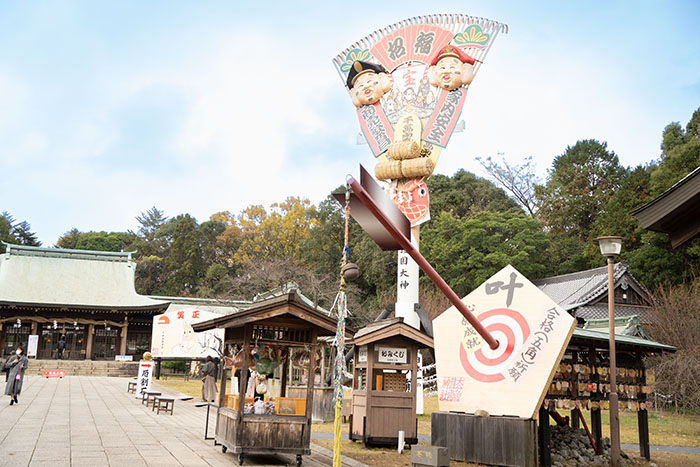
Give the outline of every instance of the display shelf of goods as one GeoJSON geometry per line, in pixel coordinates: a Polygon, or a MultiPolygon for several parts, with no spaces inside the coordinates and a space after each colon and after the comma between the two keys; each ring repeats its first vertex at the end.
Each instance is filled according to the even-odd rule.
{"type": "MultiPolygon", "coordinates": [[[[238,404],[239,396],[240,395],[236,394],[226,393],[224,403],[226,407],[236,410],[238,409],[238,404]]],[[[254,398],[252,397],[245,397],[245,404],[254,404],[254,398]]]]}
{"type": "Polygon", "coordinates": [[[297,416],[304,416],[306,409],[306,399],[296,398],[292,398],[280,397],[276,399],[276,412],[278,415],[297,416]]]}

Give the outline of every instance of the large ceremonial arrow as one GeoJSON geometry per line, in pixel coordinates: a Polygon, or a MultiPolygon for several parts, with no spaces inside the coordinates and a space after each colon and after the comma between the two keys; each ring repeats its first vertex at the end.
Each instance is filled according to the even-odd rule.
{"type": "MultiPolygon", "coordinates": [[[[384,250],[398,250],[403,249],[417,264],[467,320],[492,349],[497,349],[499,344],[468,309],[456,294],[420,253],[410,240],[410,224],[408,220],[361,164],[360,169],[360,183],[350,175],[347,179],[347,184],[351,187],[350,204],[350,211],[351,215],[377,244],[384,250]]],[[[334,196],[341,204],[345,205],[345,193],[335,192],[334,196]]]]}

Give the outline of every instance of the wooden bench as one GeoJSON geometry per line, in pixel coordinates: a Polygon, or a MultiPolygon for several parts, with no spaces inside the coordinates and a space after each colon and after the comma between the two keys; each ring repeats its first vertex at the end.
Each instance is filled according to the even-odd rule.
{"type": "Polygon", "coordinates": [[[126,390],[130,393],[135,393],[136,391],[137,382],[133,381],[129,381],[131,382],[128,382],[128,390],[126,390]]]}
{"type": "Polygon", "coordinates": [[[153,407],[152,411],[157,409],[157,413],[158,415],[162,409],[166,413],[173,414],[174,403],[175,399],[171,397],[167,397],[155,396],[154,399],[153,407]]]}
{"type": "Polygon", "coordinates": [[[153,404],[156,396],[160,396],[162,392],[156,391],[145,391],[142,395],[142,405],[145,401],[147,407],[151,404],[153,404]]]}

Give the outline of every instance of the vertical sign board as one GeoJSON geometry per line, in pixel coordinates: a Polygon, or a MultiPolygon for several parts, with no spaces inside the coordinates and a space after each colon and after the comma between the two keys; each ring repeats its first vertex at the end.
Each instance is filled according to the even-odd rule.
{"type": "Polygon", "coordinates": [[[368,350],[366,345],[361,347],[360,346],[358,353],[358,362],[362,363],[366,363],[367,361],[368,350]]]}
{"type": "Polygon", "coordinates": [[[417,364],[416,387],[417,391],[416,410],[416,415],[424,415],[423,387],[423,374],[422,365],[423,361],[421,352],[418,350],[417,357],[417,364]]]}
{"type": "Polygon", "coordinates": [[[31,334],[33,335],[29,335],[28,339],[27,350],[27,357],[32,357],[36,358],[37,356],[38,340],[38,335],[31,334]]]}
{"type": "Polygon", "coordinates": [[[141,360],[139,366],[137,381],[137,397],[141,397],[143,393],[150,390],[151,386],[152,376],[155,364],[151,361],[141,360]]]}
{"type": "Polygon", "coordinates": [[[577,321],[509,264],[465,297],[462,301],[499,343],[499,348],[492,350],[453,306],[436,318],[433,323],[440,411],[456,411],[472,413],[480,409],[492,414],[534,418],[541,404],[554,373],[565,351],[577,321]]]}

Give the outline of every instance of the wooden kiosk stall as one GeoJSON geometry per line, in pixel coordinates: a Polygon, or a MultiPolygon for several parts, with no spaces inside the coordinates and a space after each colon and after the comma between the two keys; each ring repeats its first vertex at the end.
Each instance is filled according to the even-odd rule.
{"type": "Polygon", "coordinates": [[[419,348],[433,348],[433,339],[420,331],[404,323],[402,318],[393,318],[376,322],[358,331],[354,338],[355,350],[354,383],[352,401],[352,414],[350,418],[350,437],[352,441],[361,440],[367,445],[387,444],[395,446],[398,442],[398,431],[404,431],[406,444],[413,445],[418,443],[416,408],[417,386],[417,356],[419,348]]]}
{"type": "MultiPolygon", "coordinates": [[[[225,453],[228,449],[238,456],[239,465],[243,464],[245,454],[296,454],[297,466],[302,464],[302,455],[310,455],[310,432],[312,415],[315,359],[318,335],[335,335],[337,321],[303,302],[294,290],[287,294],[262,301],[243,311],[194,325],[193,329],[198,332],[216,328],[225,328],[225,348],[230,349],[237,345],[241,350],[233,365],[248,369],[256,352],[262,348],[272,348],[283,356],[280,360],[280,393],[277,398],[265,393],[265,413],[252,409],[251,399],[239,404],[240,394],[227,394],[234,367],[224,368],[221,373],[215,440],[225,453]],[[290,362],[295,358],[296,362],[303,361],[307,372],[306,392],[303,398],[289,398],[287,383],[290,362]],[[306,358],[299,359],[294,356],[305,351],[306,358]]],[[[248,371],[240,371],[240,388],[248,388],[248,371]]]]}

